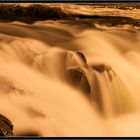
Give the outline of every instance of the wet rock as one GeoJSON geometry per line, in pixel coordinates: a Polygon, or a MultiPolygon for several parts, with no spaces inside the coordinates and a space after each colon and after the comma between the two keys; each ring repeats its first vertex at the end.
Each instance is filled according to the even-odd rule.
{"type": "Polygon", "coordinates": [[[109,71],[113,69],[110,67],[110,66],[102,64],[98,64],[100,65],[94,65],[91,67],[99,72],[104,72],[105,70],[109,71]]]}
{"type": "Polygon", "coordinates": [[[77,53],[83,61],[87,64],[87,61],[85,55],[81,52],[77,52],[77,53]]]}
{"type": "Polygon", "coordinates": [[[65,65],[67,69],[72,68],[82,67],[86,67],[87,66],[87,62],[86,58],[82,52],[78,52],[74,53],[70,51],[68,52],[67,52],[65,60],[65,65]]]}
{"type": "Polygon", "coordinates": [[[107,72],[108,77],[111,82],[115,76],[115,73],[113,69],[109,66],[104,64],[100,64],[98,65],[93,65],[92,68],[93,69],[99,72],[100,73],[107,72]]]}
{"type": "Polygon", "coordinates": [[[90,86],[87,79],[85,72],[80,68],[70,68],[72,69],[68,69],[67,72],[67,78],[70,83],[75,87],[77,87],[83,91],[83,92],[90,93],[90,86]]]}
{"type": "Polygon", "coordinates": [[[4,116],[0,114],[0,136],[13,136],[13,126],[10,120],[4,116]]]}

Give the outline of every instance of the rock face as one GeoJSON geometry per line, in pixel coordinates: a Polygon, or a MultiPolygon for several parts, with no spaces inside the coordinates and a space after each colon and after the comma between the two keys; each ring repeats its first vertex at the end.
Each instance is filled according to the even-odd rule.
{"type": "Polygon", "coordinates": [[[0,136],[13,136],[13,126],[10,120],[4,116],[0,114],[0,136]]]}

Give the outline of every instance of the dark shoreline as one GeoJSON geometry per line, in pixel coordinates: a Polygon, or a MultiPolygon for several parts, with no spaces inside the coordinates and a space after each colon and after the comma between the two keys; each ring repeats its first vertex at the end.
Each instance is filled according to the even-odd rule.
{"type": "MultiPolygon", "coordinates": [[[[46,5],[38,4],[32,4],[28,6],[23,6],[15,4],[0,4],[0,21],[3,22],[7,22],[18,21],[23,22],[28,24],[32,24],[37,21],[52,20],[85,20],[87,19],[92,20],[93,23],[104,24],[108,26],[112,26],[128,24],[135,26],[140,27],[140,20],[129,17],[119,16],[112,16],[94,15],[88,15],[76,13],[71,13],[62,9],[59,7],[51,7],[46,5]]],[[[140,8],[140,3],[139,6],[140,8]]],[[[109,6],[111,6],[110,4],[109,6]]],[[[119,6],[118,4],[117,6],[119,6]]]]}
{"type": "Polygon", "coordinates": [[[0,16],[0,22],[11,22],[16,21],[23,22],[28,24],[32,24],[36,22],[37,21],[54,20],[54,21],[59,20],[71,20],[69,21],[73,20],[78,21],[78,20],[80,21],[81,20],[88,21],[92,20],[92,23],[97,23],[103,25],[101,24],[106,25],[112,27],[112,26],[121,25],[129,24],[137,27],[140,27],[140,20],[138,20],[131,18],[127,17],[113,16],[100,16],[96,15],[92,16],[82,15],[74,15],[74,17],[66,18],[59,18],[55,17],[49,18],[44,18],[46,17],[39,18],[27,16],[28,17],[12,16],[13,17],[9,16],[0,16]]]}

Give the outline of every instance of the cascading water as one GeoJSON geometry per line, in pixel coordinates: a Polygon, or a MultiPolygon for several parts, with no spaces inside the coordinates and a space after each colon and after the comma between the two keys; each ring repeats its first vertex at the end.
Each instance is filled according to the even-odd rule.
{"type": "Polygon", "coordinates": [[[87,28],[79,25],[71,26],[69,22],[49,21],[38,22],[31,25],[25,24],[18,22],[0,23],[0,113],[8,117],[12,122],[14,126],[14,135],[21,135],[28,132],[36,132],[44,136],[119,136],[133,136],[140,135],[139,114],[140,103],[139,105],[140,94],[139,92],[140,86],[140,64],[139,60],[140,56],[140,46],[139,31],[134,33],[126,31],[121,31],[116,28],[112,30],[102,31],[87,28]],[[74,78],[75,74],[78,75],[73,86],[67,80],[67,78],[74,78]],[[132,124],[136,129],[132,129],[132,124]]]}

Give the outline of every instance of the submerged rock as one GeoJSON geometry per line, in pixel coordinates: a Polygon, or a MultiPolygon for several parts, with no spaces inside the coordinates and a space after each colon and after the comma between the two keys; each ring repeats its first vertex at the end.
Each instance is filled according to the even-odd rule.
{"type": "Polygon", "coordinates": [[[10,120],[4,116],[0,114],[0,136],[13,136],[13,126],[10,120]]]}
{"type": "Polygon", "coordinates": [[[104,64],[100,64],[98,65],[93,65],[92,68],[99,72],[104,72],[105,70],[109,71],[113,69],[109,66],[104,64]]]}

